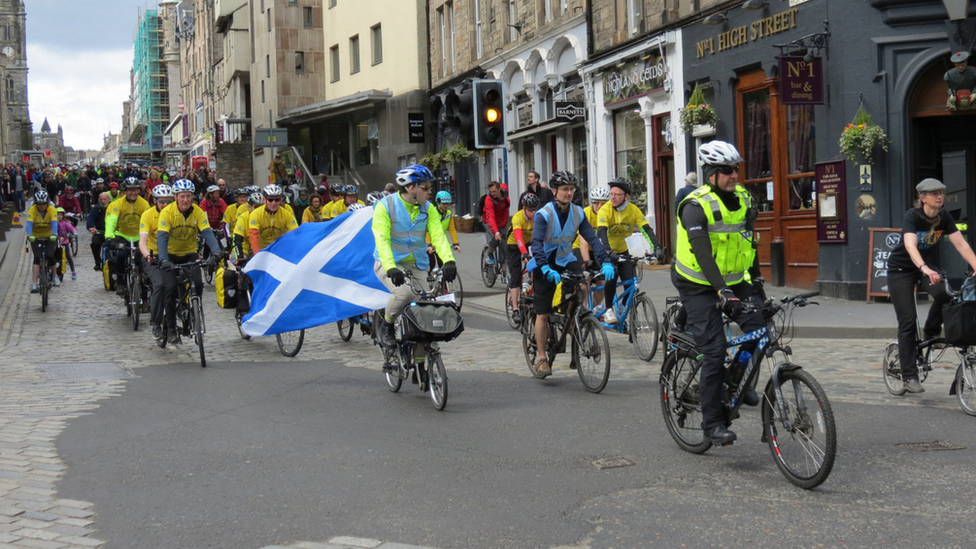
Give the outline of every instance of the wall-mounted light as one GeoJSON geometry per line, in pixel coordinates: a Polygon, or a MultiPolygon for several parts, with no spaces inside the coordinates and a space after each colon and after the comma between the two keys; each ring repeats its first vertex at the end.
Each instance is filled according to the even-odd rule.
{"type": "Polygon", "coordinates": [[[768,0],[747,0],[741,7],[746,10],[750,10],[754,11],[763,9],[769,6],[768,0]]]}
{"type": "Polygon", "coordinates": [[[702,22],[705,25],[716,26],[725,23],[728,19],[726,13],[728,12],[722,12],[718,13],[714,13],[706,17],[702,22]]]}

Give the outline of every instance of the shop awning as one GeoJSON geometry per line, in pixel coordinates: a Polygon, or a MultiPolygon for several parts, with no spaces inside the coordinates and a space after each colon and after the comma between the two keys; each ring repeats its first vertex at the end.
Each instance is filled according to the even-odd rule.
{"type": "Polygon", "coordinates": [[[570,124],[570,122],[549,120],[551,121],[543,122],[525,127],[513,132],[509,132],[507,136],[508,140],[516,140],[532,136],[537,134],[551,131],[570,124]]]}
{"type": "Polygon", "coordinates": [[[286,126],[301,123],[317,122],[350,112],[374,107],[393,97],[392,93],[388,90],[374,90],[361,91],[350,95],[298,108],[285,111],[283,115],[276,120],[277,126],[286,126]]]}

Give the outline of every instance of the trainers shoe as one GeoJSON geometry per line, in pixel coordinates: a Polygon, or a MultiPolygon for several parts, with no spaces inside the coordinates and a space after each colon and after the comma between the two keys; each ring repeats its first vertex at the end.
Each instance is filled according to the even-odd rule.
{"type": "Polygon", "coordinates": [[[76,272],[73,271],[71,274],[71,278],[72,280],[76,280],[77,278],[76,272]]]}
{"type": "Polygon", "coordinates": [[[95,265],[93,268],[93,270],[97,271],[101,271],[102,269],[103,268],[99,265],[95,265]]]}
{"type": "Polygon", "coordinates": [[[605,313],[606,309],[605,305],[601,303],[594,308],[593,313],[597,318],[599,318],[605,313]]]}
{"type": "Polygon", "coordinates": [[[907,378],[904,383],[904,387],[907,392],[917,394],[926,392],[917,378],[907,378]]]}
{"type": "Polygon", "coordinates": [[[547,358],[540,357],[537,362],[536,366],[535,377],[539,379],[543,379],[551,375],[552,371],[547,358]]]}
{"type": "Polygon", "coordinates": [[[495,259],[490,255],[489,255],[486,260],[486,263],[489,265],[494,265],[495,263],[495,259]]]}
{"type": "Polygon", "coordinates": [[[54,277],[53,282],[53,286],[55,287],[59,287],[61,284],[61,278],[59,277],[54,277]]]}
{"type": "Polygon", "coordinates": [[[162,338],[163,333],[161,325],[157,324],[153,324],[151,329],[152,333],[152,337],[157,340],[162,338]]]}
{"type": "Polygon", "coordinates": [[[30,289],[30,293],[35,294],[39,293],[39,284],[37,283],[32,283],[30,289]]]}
{"type": "Polygon", "coordinates": [[[618,320],[614,311],[613,308],[608,308],[605,312],[603,316],[603,321],[607,324],[616,324],[618,320]]]}
{"type": "Polygon", "coordinates": [[[182,343],[180,335],[176,328],[172,328],[168,330],[168,345],[181,345],[182,343]]]}
{"type": "Polygon", "coordinates": [[[512,318],[514,323],[518,325],[519,324],[521,324],[521,316],[519,311],[517,310],[516,310],[512,312],[512,318]]]}

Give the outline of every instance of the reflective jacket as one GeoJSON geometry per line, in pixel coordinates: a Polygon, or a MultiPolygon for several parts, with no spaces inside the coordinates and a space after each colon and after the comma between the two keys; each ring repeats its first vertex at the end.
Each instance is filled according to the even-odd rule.
{"type": "MultiPolygon", "coordinates": [[[[426,239],[428,220],[428,202],[419,208],[419,212],[416,219],[412,221],[411,216],[399,194],[392,194],[381,200],[389,216],[390,224],[390,246],[392,251],[394,262],[399,263],[408,257],[413,256],[417,268],[427,270],[429,261],[426,251],[426,239]]],[[[373,257],[375,261],[380,261],[379,249],[375,249],[373,257]]]]}
{"type": "Polygon", "coordinates": [[[547,259],[555,250],[555,263],[563,268],[575,259],[572,249],[580,225],[585,216],[581,207],[571,203],[565,224],[560,226],[556,208],[555,202],[550,202],[537,211],[536,216],[542,216],[547,225],[546,232],[543,242],[543,254],[547,259]]]}
{"type": "MultiPolygon", "coordinates": [[[[753,264],[756,252],[753,231],[747,230],[746,219],[753,201],[743,186],[737,185],[734,192],[738,196],[741,207],[735,211],[729,211],[718,196],[713,192],[710,186],[704,186],[690,193],[682,202],[696,200],[702,207],[708,222],[707,228],[714,258],[726,284],[731,285],[744,281],[747,271],[753,264]]],[[[675,270],[684,278],[697,284],[710,285],[703,273],[692,250],[688,233],[683,224],[679,222],[677,226],[678,231],[675,270]]]]}

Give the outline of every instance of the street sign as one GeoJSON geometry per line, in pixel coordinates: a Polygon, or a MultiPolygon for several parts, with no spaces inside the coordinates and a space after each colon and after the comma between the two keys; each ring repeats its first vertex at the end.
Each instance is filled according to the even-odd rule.
{"type": "Polygon", "coordinates": [[[254,147],[284,147],[288,146],[288,130],[285,128],[257,128],[255,134],[255,138],[254,147]]]}

